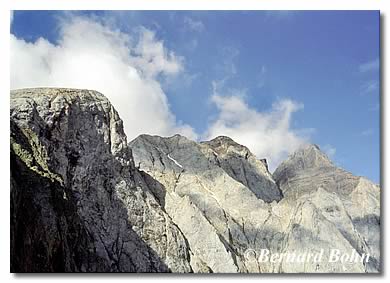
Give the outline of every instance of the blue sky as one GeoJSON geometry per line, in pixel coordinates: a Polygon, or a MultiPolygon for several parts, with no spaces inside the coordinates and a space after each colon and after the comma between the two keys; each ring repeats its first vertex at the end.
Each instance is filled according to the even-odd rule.
{"type": "MultiPolygon", "coordinates": [[[[278,161],[301,142],[317,143],[339,165],[357,175],[365,176],[379,183],[380,167],[380,151],[379,32],[379,11],[235,11],[231,12],[199,11],[159,11],[130,12],[122,11],[59,12],[49,11],[20,11],[14,13],[10,31],[19,45],[14,57],[20,57],[19,53],[40,56],[27,42],[41,47],[47,53],[45,59],[52,58],[46,48],[38,44],[38,38],[44,38],[54,51],[56,46],[66,47],[67,32],[81,30],[69,24],[72,19],[79,18],[98,23],[108,29],[130,37],[131,50],[138,54],[136,64],[132,58],[124,61],[141,72],[143,81],[155,85],[156,96],[150,97],[140,92],[137,102],[145,95],[145,103],[158,95],[167,106],[165,112],[154,119],[169,119],[168,126],[150,133],[162,134],[174,131],[189,133],[189,128],[197,139],[209,138],[219,133],[231,135],[241,143],[245,144],[258,155],[274,154],[265,157],[278,161]],[[260,127],[263,122],[277,125],[280,131],[271,131],[266,127],[260,127]],[[146,67],[151,56],[160,64],[146,67]],[[265,134],[267,143],[275,144],[274,149],[261,143],[265,134]],[[231,120],[237,114],[237,122],[231,120]],[[283,124],[286,119],[289,125],[283,124]]],[[[42,85],[46,80],[24,81],[22,72],[11,66],[11,86],[17,87],[42,85]]],[[[64,79],[59,75],[54,78],[59,84],[68,82],[69,76],[64,79]]],[[[143,129],[128,129],[136,134],[143,129]]],[[[50,70],[59,64],[52,63],[50,70]]],[[[37,66],[31,63],[31,71],[37,66]]],[[[122,117],[126,110],[119,111],[122,117]]]]}

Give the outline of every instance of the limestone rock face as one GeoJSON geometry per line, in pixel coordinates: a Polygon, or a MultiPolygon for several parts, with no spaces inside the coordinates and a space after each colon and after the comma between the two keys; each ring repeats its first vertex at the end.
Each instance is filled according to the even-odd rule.
{"type": "Polygon", "coordinates": [[[317,145],[308,145],[291,154],[288,159],[278,166],[273,175],[274,178],[280,187],[285,197],[297,198],[302,195],[311,192],[313,189],[313,185],[324,188],[326,191],[344,196],[348,196],[358,184],[359,178],[344,170],[336,167],[328,158],[324,153],[322,153],[317,145]]]}
{"type": "Polygon", "coordinates": [[[171,272],[270,273],[325,272],[380,272],[380,188],[367,179],[355,176],[335,166],[317,146],[309,145],[292,154],[271,175],[265,160],[258,159],[245,147],[238,144],[228,137],[218,137],[212,140],[198,143],[179,135],[168,137],[142,135],[128,143],[118,114],[106,98],[95,91],[63,89],[28,89],[11,92],[11,271],[48,271],[171,272]],[[271,254],[288,254],[323,253],[324,260],[303,262],[282,257],[275,261],[260,261],[259,256],[265,249],[271,254]],[[328,259],[333,248],[344,254],[371,255],[370,261],[331,263],[328,259]]]}
{"type": "Polygon", "coordinates": [[[359,254],[366,253],[370,254],[371,258],[368,264],[364,267],[366,271],[378,271],[380,268],[380,190],[379,186],[362,177],[357,177],[346,171],[335,166],[328,158],[316,145],[310,145],[300,149],[294,153],[276,169],[273,175],[275,180],[280,187],[285,197],[285,202],[291,203],[304,198],[308,198],[318,209],[327,221],[331,222],[335,227],[345,238],[349,243],[359,254]]]}
{"type": "Polygon", "coordinates": [[[191,272],[187,242],[180,231],[161,207],[134,166],[131,151],[128,147],[122,124],[117,112],[103,95],[94,91],[62,89],[31,89],[11,92],[11,269],[15,272],[29,271],[34,272],[69,271],[84,272],[103,271],[116,272],[191,272]]]}
{"type": "Polygon", "coordinates": [[[160,202],[188,240],[191,250],[201,262],[214,272],[338,272],[375,272],[379,270],[379,188],[366,180],[355,176],[334,166],[318,146],[310,145],[294,153],[278,167],[273,176],[269,173],[265,162],[257,159],[247,148],[236,143],[228,137],[219,137],[208,142],[196,143],[178,135],[168,138],[163,138],[156,136],[142,135],[130,143],[136,165],[159,183],[156,196],[164,195],[164,200],[160,202]],[[289,262],[285,259],[274,263],[266,262],[258,263],[258,252],[265,248],[272,253],[290,253],[303,254],[308,251],[324,253],[324,259],[318,263],[289,262]],[[331,249],[336,249],[343,253],[371,254],[372,258],[368,265],[364,262],[328,263],[331,249]],[[215,263],[215,256],[219,259],[217,263],[224,262],[223,266],[215,263]],[[368,196],[366,202],[355,202],[368,196]],[[360,212],[359,218],[352,216],[360,212]],[[359,209],[363,203],[364,209],[359,209]]]}
{"type": "Polygon", "coordinates": [[[196,257],[213,272],[229,272],[248,271],[245,262],[244,254],[246,250],[255,239],[255,227],[266,220],[268,216],[268,205],[259,196],[274,197],[277,201],[280,197],[280,192],[263,162],[255,160],[247,149],[235,143],[229,139],[230,145],[217,145],[218,140],[199,144],[179,135],[168,138],[163,138],[156,136],[142,135],[130,143],[136,165],[160,184],[156,196],[165,196],[160,202],[188,240],[191,249],[196,257]],[[254,183],[252,190],[245,185],[254,183]],[[228,160],[228,155],[232,155],[232,161],[228,160]],[[248,174],[242,174],[246,168],[248,174]],[[255,176],[252,181],[251,176],[255,176]]]}
{"type": "Polygon", "coordinates": [[[265,159],[259,160],[249,151],[249,149],[235,142],[228,137],[221,136],[207,142],[203,142],[202,144],[207,145],[212,151],[212,156],[220,167],[231,177],[244,185],[248,188],[259,198],[267,202],[278,201],[283,197],[280,191],[268,170],[267,162],[265,159]]]}

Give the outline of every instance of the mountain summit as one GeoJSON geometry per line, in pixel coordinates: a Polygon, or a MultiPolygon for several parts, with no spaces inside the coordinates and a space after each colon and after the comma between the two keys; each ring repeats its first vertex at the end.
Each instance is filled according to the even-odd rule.
{"type": "Polygon", "coordinates": [[[235,142],[230,137],[218,137],[210,141],[196,142],[179,135],[168,137],[141,135],[128,143],[119,114],[103,94],[88,90],[42,88],[11,91],[10,125],[11,131],[11,272],[166,272],[269,273],[380,272],[380,188],[365,178],[355,176],[334,165],[316,145],[309,145],[292,154],[278,167],[273,175],[268,171],[267,162],[256,158],[249,149],[235,142]],[[259,262],[255,258],[263,248],[273,253],[303,253],[322,250],[327,256],[333,248],[343,253],[371,254],[370,262],[342,262],[291,262],[285,259],[275,262],[259,262]]]}
{"type": "Polygon", "coordinates": [[[303,171],[310,171],[321,170],[324,168],[335,167],[328,157],[320,150],[319,146],[314,144],[310,144],[301,147],[296,151],[289,155],[288,159],[282,162],[276,169],[273,175],[276,181],[277,180],[285,179],[290,178],[298,174],[303,171]]]}
{"type": "Polygon", "coordinates": [[[303,170],[313,168],[328,167],[333,165],[329,158],[320,149],[318,145],[311,144],[303,146],[289,156],[289,158],[281,164],[295,163],[297,165],[296,170],[303,170]]]}

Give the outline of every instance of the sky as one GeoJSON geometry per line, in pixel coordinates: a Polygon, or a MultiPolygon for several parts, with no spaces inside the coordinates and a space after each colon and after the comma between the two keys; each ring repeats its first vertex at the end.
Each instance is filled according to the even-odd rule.
{"type": "Polygon", "coordinates": [[[226,135],[246,146],[259,158],[267,158],[271,171],[296,149],[309,143],[316,143],[338,165],[356,175],[364,176],[379,184],[380,178],[380,49],[379,12],[375,11],[71,11],[14,11],[11,18],[11,88],[35,87],[44,86],[86,88],[100,91],[108,97],[124,121],[125,130],[129,141],[143,133],[169,136],[178,133],[198,141],[211,139],[219,135],[226,135]]]}

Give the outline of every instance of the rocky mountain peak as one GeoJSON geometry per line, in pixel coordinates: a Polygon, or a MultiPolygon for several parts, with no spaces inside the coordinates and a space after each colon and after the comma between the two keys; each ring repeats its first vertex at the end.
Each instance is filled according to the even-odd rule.
{"type": "Polygon", "coordinates": [[[191,272],[188,247],[182,234],[161,207],[153,192],[146,184],[139,171],[135,168],[131,151],[127,144],[122,121],[114,108],[102,94],[88,90],[41,88],[11,91],[11,244],[11,271],[16,272],[71,272],[191,272]]]}
{"type": "Polygon", "coordinates": [[[315,144],[310,144],[301,147],[290,156],[288,160],[290,160],[293,162],[297,163],[301,162],[303,167],[302,169],[308,168],[332,166],[333,165],[331,161],[326,154],[322,152],[319,146],[315,144]]]}
{"type": "Polygon", "coordinates": [[[376,272],[380,270],[380,187],[336,167],[316,145],[308,145],[298,150],[279,166],[273,176],[268,172],[266,161],[257,159],[247,148],[224,136],[200,143],[179,135],[168,137],[141,135],[127,144],[121,118],[105,96],[97,92],[88,90],[41,88],[12,91],[10,112],[11,138],[11,271],[16,272],[210,272],[222,273],[245,272],[255,273],[376,272]],[[313,263],[269,262],[260,264],[248,257],[248,250],[257,251],[265,248],[272,253],[296,252],[301,254],[311,250],[338,248],[344,253],[356,250],[359,254],[369,253],[373,256],[370,263],[313,263]]]}
{"type": "Polygon", "coordinates": [[[216,146],[214,147],[221,146],[230,146],[245,147],[236,142],[231,138],[226,136],[217,136],[209,141],[205,141],[202,143],[206,143],[212,146],[216,146]]]}
{"type": "Polygon", "coordinates": [[[312,144],[304,145],[293,153],[289,155],[288,159],[283,162],[278,166],[273,175],[276,180],[280,179],[282,175],[285,176],[291,176],[296,174],[300,171],[305,170],[312,170],[316,168],[333,167],[333,164],[326,154],[321,151],[318,145],[312,144]]]}
{"type": "Polygon", "coordinates": [[[207,145],[213,149],[217,154],[225,154],[234,153],[238,154],[247,159],[250,156],[254,156],[247,147],[244,146],[236,142],[231,138],[226,136],[219,136],[209,141],[204,141],[200,143],[207,145]]]}
{"type": "Polygon", "coordinates": [[[231,138],[227,136],[218,136],[214,138],[209,141],[208,142],[208,143],[223,144],[232,144],[236,145],[237,143],[231,138]]]}

